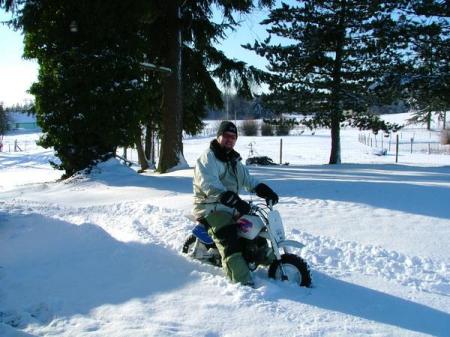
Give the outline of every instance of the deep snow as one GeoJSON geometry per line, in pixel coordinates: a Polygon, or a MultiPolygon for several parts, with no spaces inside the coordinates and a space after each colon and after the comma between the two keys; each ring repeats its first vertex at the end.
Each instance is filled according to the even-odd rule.
{"type": "MultiPolygon", "coordinates": [[[[220,269],[189,260],[178,251],[193,224],[184,216],[191,208],[192,168],[163,175],[148,173],[142,175],[114,160],[101,164],[90,176],[80,175],[65,181],[57,181],[61,173],[47,165],[54,153],[37,147],[25,152],[0,154],[0,336],[354,336],[450,336],[450,209],[447,204],[450,197],[450,156],[402,153],[396,165],[394,155],[375,156],[370,148],[358,143],[358,131],[349,129],[342,132],[343,164],[339,166],[326,165],[329,153],[329,130],[319,130],[314,134],[285,137],[283,161],[291,162],[289,166],[251,167],[251,172],[272,186],[280,195],[279,210],[283,217],[288,236],[307,245],[300,253],[311,265],[314,287],[306,289],[269,280],[264,269],[256,271],[257,290],[229,283],[220,269]]],[[[239,137],[237,149],[246,158],[250,141],[259,153],[278,160],[279,137],[239,137]]],[[[190,167],[211,138],[186,139],[184,146],[187,161],[190,167]]],[[[38,134],[16,134],[8,137],[36,139],[38,134]]]]}

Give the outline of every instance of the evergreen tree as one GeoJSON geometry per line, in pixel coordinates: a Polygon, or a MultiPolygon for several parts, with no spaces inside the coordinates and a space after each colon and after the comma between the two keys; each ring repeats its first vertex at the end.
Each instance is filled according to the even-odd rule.
{"type": "Polygon", "coordinates": [[[145,87],[140,64],[144,58],[144,42],[140,29],[140,19],[143,12],[147,11],[145,1],[134,1],[130,4],[115,0],[107,2],[98,0],[68,1],[25,1],[17,22],[18,27],[23,28],[25,35],[25,57],[38,59],[39,73],[38,81],[33,84],[30,91],[35,97],[37,120],[43,131],[40,144],[45,147],[53,147],[61,162],[57,167],[65,170],[65,176],[69,176],[79,170],[90,166],[94,161],[108,156],[115,152],[116,147],[128,145],[136,139],[138,123],[142,109],[145,87]]]}
{"type": "MultiPolygon", "coordinates": [[[[226,36],[226,30],[234,27],[238,24],[233,17],[233,12],[248,13],[254,6],[252,1],[233,0],[221,1],[208,0],[200,1],[166,1],[159,0],[151,2],[150,14],[146,21],[149,40],[147,54],[149,61],[158,65],[171,68],[172,72],[169,76],[161,76],[162,92],[162,103],[159,130],[161,138],[161,151],[158,171],[162,173],[174,168],[184,161],[182,149],[182,129],[189,133],[194,133],[202,127],[201,119],[206,115],[206,106],[219,107],[223,104],[220,92],[212,77],[216,77],[226,85],[233,85],[241,96],[251,97],[250,82],[260,80],[260,74],[254,67],[248,67],[242,62],[230,59],[214,47],[214,43],[226,36]],[[223,23],[213,23],[212,5],[222,10],[224,18],[223,23]]],[[[270,4],[272,0],[266,0],[259,3],[266,5],[270,4]]]]}
{"type": "Polygon", "coordinates": [[[450,2],[435,0],[413,0],[410,7],[405,8],[404,23],[409,34],[409,42],[408,46],[411,53],[409,57],[410,69],[408,77],[403,76],[402,87],[406,87],[407,99],[415,111],[411,119],[412,122],[419,122],[426,123],[428,129],[430,129],[433,114],[443,119],[446,111],[450,109],[450,2]]]}
{"type": "Polygon", "coordinates": [[[396,36],[396,25],[391,13],[394,1],[344,0],[335,1],[317,0],[314,1],[297,1],[296,6],[282,3],[281,7],[272,10],[268,18],[261,23],[268,26],[269,38],[262,42],[256,42],[246,47],[267,58],[269,62],[269,73],[268,80],[271,93],[264,100],[278,113],[300,112],[313,117],[303,122],[312,127],[322,126],[331,128],[331,151],[329,164],[341,163],[340,125],[375,126],[388,130],[391,126],[370,115],[367,108],[373,103],[368,94],[370,86],[386,72],[393,56],[390,49],[390,39],[396,36]],[[279,37],[284,42],[276,44],[271,42],[272,36],[279,37]]]}
{"type": "Polygon", "coordinates": [[[0,101],[0,135],[4,135],[8,129],[8,121],[7,114],[3,107],[3,105],[0,101]]]}

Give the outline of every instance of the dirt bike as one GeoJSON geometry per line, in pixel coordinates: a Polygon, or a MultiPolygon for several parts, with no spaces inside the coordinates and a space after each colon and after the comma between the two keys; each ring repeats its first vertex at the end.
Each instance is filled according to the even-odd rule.
{"type": "MultiPolygon", "coordinates": [[[[286,239],[282,220],[279,212],[273,209],[272,204],[267,205],[260,203],[249,202],[251,210],[249,214],[241,216],[236,222],[238,234],[242,244],[242,253],[244,258],[247,262],[250,270],[253,271],[257,268],[262,254],[266,255],[268,247],[275,257],[268,267],[268,277],[275,279],[295,283],[301,286],[307,287],[311,287],[311,277],[308,265],[302,258],[297,255],[290,253],[288,247],[303,248],[303,244],[297,241],[286,239]]],[[[197,220],[189,216],[187,217],[197,223],[191,233],[185,240],[181,251],[194,259],[220,267],[222,263],[220,254],[213,240],[207,231],[208,225],[205,219],[197,220]]]]}

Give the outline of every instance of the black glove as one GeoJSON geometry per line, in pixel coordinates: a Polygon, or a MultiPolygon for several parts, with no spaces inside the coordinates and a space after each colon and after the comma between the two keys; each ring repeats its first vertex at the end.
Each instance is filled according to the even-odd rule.
{"type": "Polygon", "coordinates": [[[221,194],[219,198],[219,201],[226,206],[229,207],[236,209],[240,214],[247,214],[249,213],[251,208],[250,207],[249,203],[248,203],[240,198],[235,192],[230,191],[226,191],[221,194]]]}
{"type": "Polygon", "coordinates": [[[255,191],[257,196],[265,199],[268,206],[271,201],[273,206],[279,201],[279,197],[278,196],[270,187],[263,183],[259,183],[255,188],[255,191]]]}

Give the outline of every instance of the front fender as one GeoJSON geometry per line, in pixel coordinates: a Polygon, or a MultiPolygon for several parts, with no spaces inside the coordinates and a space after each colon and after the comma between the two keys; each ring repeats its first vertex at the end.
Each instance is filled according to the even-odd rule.
{"type": "Polygon", "coordinates": [[[301,248],[305,247],[305,245],[297,241],[291,240],[284,240],[277,243],[280,248],[290,247],[288,246],[293,247],[301,249],[301,248]]]}

